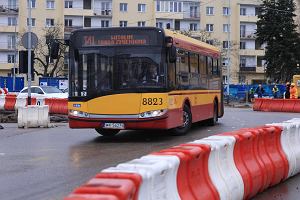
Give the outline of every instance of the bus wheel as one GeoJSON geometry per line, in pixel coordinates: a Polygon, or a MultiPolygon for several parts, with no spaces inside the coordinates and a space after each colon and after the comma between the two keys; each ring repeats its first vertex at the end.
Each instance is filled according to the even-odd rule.
{"type": "Polygon", "coordinates": [[[120,130],[111,129],[107,129],[97,128],[95,130],[101,135],[106,137],[110,137],[114,136],[120,132],[120,130]]]}
{"type": "Polygon", "coordinates": [[[208,120],[208,124],[211,126],[213,126],[217,124],[218,120],[218,105],[216,101],[214,101],[214,104],[213,117],[208,120]]]}
{"type": "Polygon", "coordinates": [[[184,135],[188,132],[192,125],[192,114],[189,107],[190,106],[184,105],[183,110],[183,126],[175,128],[171,130],[173,135],[180,136],[180,135],[184,135]]]}

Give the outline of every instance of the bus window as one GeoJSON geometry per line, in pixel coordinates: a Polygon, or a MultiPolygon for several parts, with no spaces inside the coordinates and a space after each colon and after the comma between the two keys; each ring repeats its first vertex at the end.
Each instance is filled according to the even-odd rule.
{"type": "Polygon", "coordinates": [[[176,77],[175,64],[173,63],[169,63],[168,66],[168,87],[171,89],[175,89],[176,87],[176,77]]]}
{"type": "Polygon", "coordinates": [[[198,60],[199,62],[198,57],[198,55],[193,53],[191,53],[189,54],[190,62],[190,78],[191,76],[190,82],[191,88],[197,88],[199,84],[199,77],[200,79],[199,75],[198,60]]]}
{"type": "Polygon", "coordinates": [[[212,72],[213,75],[218,75],[219,74],[218,59],[213,59],[213,63],[212,72]]]}
{"type": "MultiPolygon", "coordinates": [[[[113,86],[112,80],[113,68],[113,59],[112,57],[100,54],[97,54],[97,65],[98,63],[97,72],[97,88],[105,91],[106,90],[111,90],[113,86]]],[[[91,79],[95,77],[91,75],[91,79]]]]}
{"type": "Polygon", "coordinates": [[[177,57],[176,68],[178,81],[178,85],[185,88],[189,86],[189,73],[188,52],[179,49],[177,52],[177,57]]]}
{"type": "Polygon", "coordinates": [[[208,75],[212,75],[213,73],[213,59],[211,57],[207,57],[207,65],[208,75]]]}
{"type": "Polygon", "coordinates": [[[207,68],[206,57],[201,55],[200,56],[200,60],[199,58],[200,64],[199,62],[200,66],[200,88],[205,89],[207,88],[207,73],[208,75],[207,68]]]}

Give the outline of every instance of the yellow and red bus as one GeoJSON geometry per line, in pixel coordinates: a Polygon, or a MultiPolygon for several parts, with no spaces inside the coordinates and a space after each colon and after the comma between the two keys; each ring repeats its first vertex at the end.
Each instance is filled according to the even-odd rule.
{"type": "Polygon", "coordinates": [[[113,28],[77,30],[71,34],[69,44],[70,61],[69,78],[69,128],[93,128],[100,134],[106,136],[112,136],[125,129],[159,129],[172,130],[174,134],[181,135],[187,133],[191,127],[192,123],[205,120],[211,125],[215,124],[224,112],[223,103],[222,80],[220,61],[220,51],[215,47],[197,40],[172,31],[149,27],[134,27],[130,28],[113,28]]]}

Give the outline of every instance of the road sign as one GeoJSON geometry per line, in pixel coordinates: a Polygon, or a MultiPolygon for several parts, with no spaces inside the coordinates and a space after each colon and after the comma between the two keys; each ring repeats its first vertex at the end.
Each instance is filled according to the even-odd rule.
{"type": "MultiPolygon", "coordinates": [[[[28,33],[27,31],[22,37],[21,39],[22,45],[24,48],[29,49],[28,40],[29,31],[28,33]]],[[[31,32],[31,49],[34,49],[37,45],[38,41],[38,37],[37,36],[35,33],[31,32]]]]}

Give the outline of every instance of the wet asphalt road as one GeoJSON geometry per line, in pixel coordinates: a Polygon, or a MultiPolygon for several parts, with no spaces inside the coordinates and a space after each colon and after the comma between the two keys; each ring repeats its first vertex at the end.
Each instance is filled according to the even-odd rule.
{"type": "MultiPolygon", "coordinates": [[[[257,126],[267,123],[284,121],[295,117],[299,117],[299,114],[280,113],[266,113],[254,112],[249,109],[243,109],[227,108],[225,116],[221,119],[219,124],[214,127],[209,127],[202,124],[196,124],[188,135],[180,137],[169,136],[164,132],[146,131],[124,131],[113,139],[106,139],[100,136],[93,130],[70,130],[66,124],[60,124],[56,128],[46,129],[17,129],[15,124],[3,124],[5,129],[0,131],[0,200],[52,200],[61,199],[68,194],[76,187],[82,184],[91,178],[103,169],[142,156],[151,152],[179,144],[191,141],[212,135],[241,128],[257,126]]],[[[282,184],[270,189],[264,193],[257,196],[255,199],[261,200],[282,199],[291,200],[300,199],[300,176],[296,176],[282,184]]]]}

